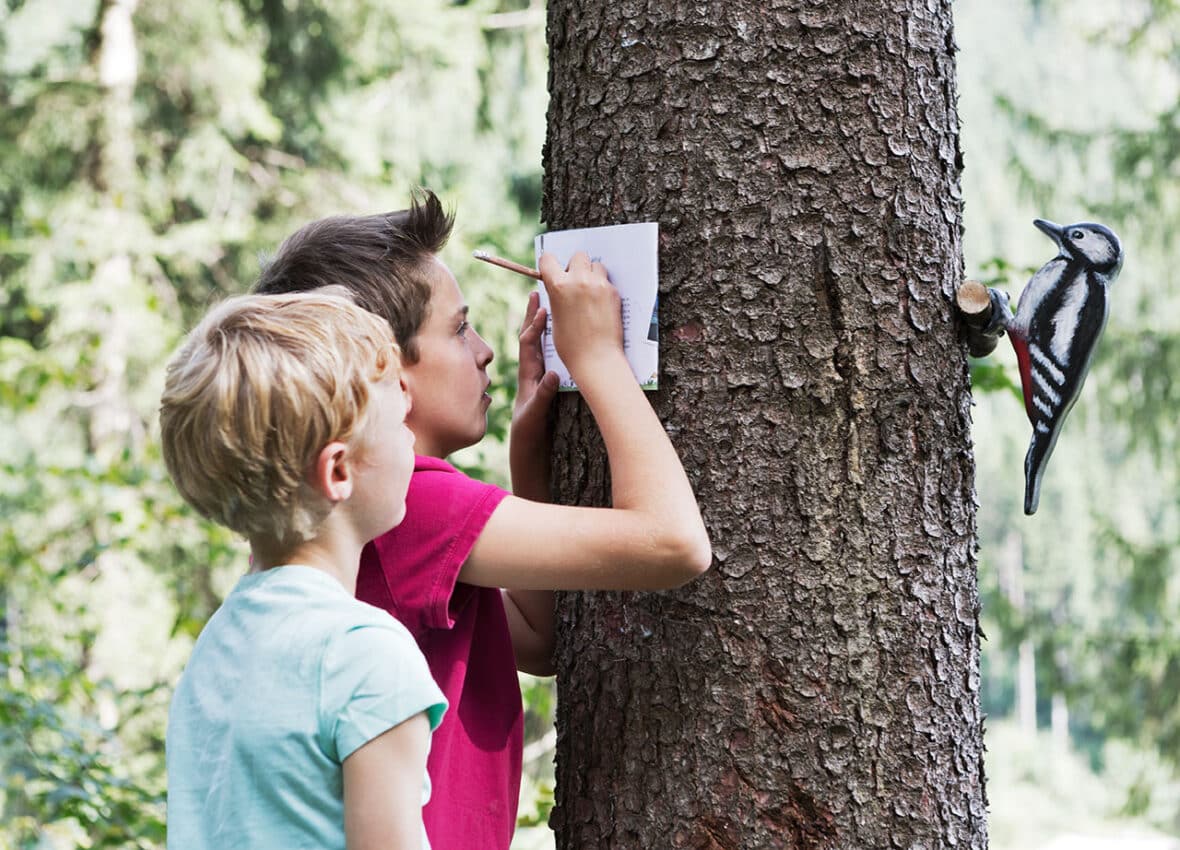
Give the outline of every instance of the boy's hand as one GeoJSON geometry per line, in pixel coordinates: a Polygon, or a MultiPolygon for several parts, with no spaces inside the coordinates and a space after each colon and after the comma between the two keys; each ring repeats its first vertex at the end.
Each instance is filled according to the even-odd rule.
{"type": "Polygon", "coordinates": [[[532,431],[537,420],[543,427],[547,411],[556,393],[559,382],[556,373],[546,372],[541,342],[548,314],[540,305],[539,292],[533,291],[529,296],[526,313],[519,336],[519,358],[517,391],[514,405],[513,430],[522,427],[532,431]]]}
{"type": "Polygon", "coordinates": [[[559,385],[557,373],[545,371],[541,341],[547,318],[546,312],[539,304],[539,293],[535,291],[530,294],[519,338],[518,382],[510,435],[510,463],[514,493],[525,498],[545,501],[548,497],[549,457],[550,441],[547,414],[559,385]]]}
{"type": "Polygon", "coordinates": [[[583,369],[592,366],[592,361],[616,352],[622,354],[622,333],[621,300],[615,287],[609,282],[605,268],[599,263],[592,263],[584,252],[578,252],[571,259],[565,271],[551,254],[542,254],[538,266],[552,309],[554,345],[576,381],[583,369]]]}

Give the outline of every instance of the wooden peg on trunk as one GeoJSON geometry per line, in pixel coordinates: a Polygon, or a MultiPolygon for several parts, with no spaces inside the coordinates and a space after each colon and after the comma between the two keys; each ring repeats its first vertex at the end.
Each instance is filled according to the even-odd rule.
{"type": "Polygon", "coordinates": [[[1009,297],[1005,292],[985,286],[980,281],[966,280],[956,293],[956,305],[963,319],[967,332],[968,353],[973,357],[985,357],[993,351],[1000,337],[1004,334],[1007,321],[1011,316],[1008,305],[1009,297]]]}

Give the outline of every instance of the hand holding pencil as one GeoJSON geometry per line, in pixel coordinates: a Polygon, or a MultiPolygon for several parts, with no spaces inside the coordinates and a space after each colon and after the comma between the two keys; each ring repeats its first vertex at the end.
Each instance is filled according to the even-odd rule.
{"type": "Polygon", "coordinates": [[[577,251],[564,269],[554,254],[542,253],[538,264],[543,275],[542,281],[547,295],[552,321],[551,328],[554,348],[576,382],[581,383],[579,379],[592,364],[603,362],[616,354],[623,358],[623,338],[620,294],[609,280],[608,273],[601,263],[593,262],[584,251],[577,251]]]}

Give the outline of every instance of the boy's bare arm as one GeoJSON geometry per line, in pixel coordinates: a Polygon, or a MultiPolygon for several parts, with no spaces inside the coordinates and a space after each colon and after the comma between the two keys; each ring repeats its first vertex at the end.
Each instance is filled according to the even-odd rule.
{"type": "Polygon", "coordinates": [[[556,646],[554,616],[555,595],[551,590],[502,590],[504,604],[517,670],[536,676],[550,676],[555,674],[554,655],[556,646]]]}
{"type": "MultiPolygon", "coordinates": [[[[509,443],[509,453],[513,492],[518,497],[538,502],[549,502],[549,466],[551,443],[547,417],[558,386],[556,374],[545,370],[542,348],[542,336],[548,316],[539,303],[539,294],[535,291],[530,294],[519,340],[519,362],[517,391],[509,443]]],[[[554,614],[554,593],[546,590],[504,590],[503,597],[517,669],[533,675],[545,676],[554,674],[553,658],[555,647],[554,614]]]]}
{"type": "Polygon", "coordinates": [[[618,295],[600,266],[593,266],[584,254],[575,256],[565,273],[550,256],[543,256],[540,265],[553,309],[555,344],[595,416],[604,440],[611,468],[612,508],[585,508],[543,504],[514,497],[504,499],[488,521],[460,575],[461,580],[477,585],[524,589],[660,589],[680,586],[708,568],[712,553],[695,498],[675,451],[623,356],[618,295]]]}
{"type": "Polygon", "coordinates": [[[430,735],[429,721],[424,713],[419,713],[371,740],[350,754],[343,763],[344,824],[347,850],[420,850],[422,843],[422,793],[430,735]]]}

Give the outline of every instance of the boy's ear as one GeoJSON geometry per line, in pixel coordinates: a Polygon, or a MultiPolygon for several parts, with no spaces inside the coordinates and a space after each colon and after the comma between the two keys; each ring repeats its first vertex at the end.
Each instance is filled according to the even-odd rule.
{"type": "Polygon", "coordinates": [[[310,483],[315,491],[333,503],[344,501],[350,497],[353,484],[352,471],[352,460],[349,448],[344,442],[335,441],[323,447],[317,456],[310,474],[310,483]]]}

